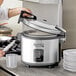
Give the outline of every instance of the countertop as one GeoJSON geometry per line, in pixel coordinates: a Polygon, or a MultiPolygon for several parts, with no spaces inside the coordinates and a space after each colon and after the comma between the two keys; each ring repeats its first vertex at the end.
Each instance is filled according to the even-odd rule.
{"type": "MultiPolygon", "coordinates": [[[[63,66],[62,66],[62,61],[60,62],[59,66],[56,67],[55,68],[52,68],[50,69],[50,68],[35,68],[35,67],[31,67],[31,68],[25,67],[25,64],[21,62],[21,57],[20,56],[18,57],[18,65],[17,65],[17,68],[11,69],[6,67],[6,60],[5,59],[6,59],[4,56],[3,58],[0,58],[0,65],[3,67],[14,73],[17,74],[18,76],[76,76],[76,73],[70,72],[70,71],[67,71],[63,69],[63,66]]],[[[5,76],[5,75],[1,75],[1,73],[0,73],[0,76],[5,76]]],[[[9,76],[8,74],[7,76],[9,76]]],[[[2,72],[0,71],[0,72],[2,72]]]]}

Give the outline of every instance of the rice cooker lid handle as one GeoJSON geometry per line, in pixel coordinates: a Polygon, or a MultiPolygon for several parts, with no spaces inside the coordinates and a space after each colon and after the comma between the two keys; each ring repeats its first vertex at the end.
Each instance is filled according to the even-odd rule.
{"type": "Polygon", "coordinates": [[[26,19],[30,19],[37,20],[37,17],[31,13],[30,13],[26,11],[21,11],[21,12],[18,22],[19,23],[25,18],[26,19]],[[24,13],[28,14],[29,15],[30,15],[30,17],[28,16],[23,16],[24,13]]]}
{"type": "Polygon", "coordinates": [[[19,18],[18,23],[22,22],[23,24],[35,29],[41,31],[54,34],[57,35],[65,35],[66,31],[66,30],[61,27],[60,28],[57,24],[56,26],[52,25],[48,26],[50,25],[37,21],[37,17],[34,15],[26,11],[21,11],[20,17],[19,18]],[[24,12],[25,13],[31,15],[31,17],[26,17],[28,16],[23,17],[24,12]]]}

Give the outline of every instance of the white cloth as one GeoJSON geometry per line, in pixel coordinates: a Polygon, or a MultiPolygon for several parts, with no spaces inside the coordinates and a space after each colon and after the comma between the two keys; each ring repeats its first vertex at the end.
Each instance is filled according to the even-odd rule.
{"type": "Polygon", "coordinates": [[[0,21],[3,20],[4,20],[8,19],[8,8],[2,7],[0,7],[0,21]]]}

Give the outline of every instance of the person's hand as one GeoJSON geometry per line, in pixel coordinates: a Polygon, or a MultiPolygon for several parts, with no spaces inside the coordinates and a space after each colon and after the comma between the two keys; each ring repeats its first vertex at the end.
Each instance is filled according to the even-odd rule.
{"type": "MultiPolygon", "coordinates": [[[[28,11],[26,12],[32,13],[32,11],[30,9],[26,8],[22,8],[21,12],[22,11],[28,11]]],[[[25,13],[24,12],[23,16],[31,16],[29,15],[25,13]]]]}
{"type": "Polygon", "coordinates": [[[1,49],[0,52],[0,57],[3,57],[5,55],[5,51],[4,53],[1,49]]]}
{"type": "MultiPolygon", "coordinates": [[[[9,9],[8,12],[8,17],[10,18],[14,16],[18,15],[22,12],[20,11],[26,11],[30,13],[32,13],[30,9],[26,8],[19,7],[17,8],[9,9]]],[[[24,16],[31,16],[25,13],[25,14],[22,15],[24,16]]]]}

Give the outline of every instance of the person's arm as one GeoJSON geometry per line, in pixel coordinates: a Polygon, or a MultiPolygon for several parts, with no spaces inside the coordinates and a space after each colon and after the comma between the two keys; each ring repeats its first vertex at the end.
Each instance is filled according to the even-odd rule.
{"type": "MultiPolygon", "coordinates": [[[[30,10],[26,8],[21,8],[21,7],[9,9],[10,8],[0,7],[0,20],[6,20],[10,18],[20,14],[21,10],[26,11],[30,13],[31,13],[31,10],[30,10]]],[[[25,16],[29,16],[27,14],[23,14],[25,16]]]]}
{"type": "MultiPolygon", "coordinates": [[[[31,10],[30,10],[26,8],[23,8],[19,7],[21,8],[17,8],[9,9],[8,12],[8,17],[10,18],[19,14],[20,14],[21,10],[26,11],[31,13],[31,10]]],[[[24,16],[26,15],[28,14],[24,14],[24,16]]]]}

